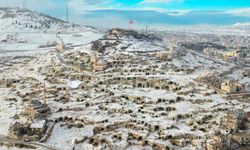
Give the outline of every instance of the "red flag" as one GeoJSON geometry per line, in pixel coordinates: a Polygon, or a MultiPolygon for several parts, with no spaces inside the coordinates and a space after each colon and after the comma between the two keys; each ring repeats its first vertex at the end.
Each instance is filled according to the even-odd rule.
{"type": "Polygon", "coordinates": [[[129,24],[134,24],[134,21],[133,20],[129,20],[129,24]]]}

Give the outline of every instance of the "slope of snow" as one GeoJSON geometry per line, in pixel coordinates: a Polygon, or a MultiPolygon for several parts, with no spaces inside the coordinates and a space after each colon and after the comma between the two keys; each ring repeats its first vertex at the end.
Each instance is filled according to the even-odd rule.
{"type": "Polygon", "coordinates": [[[84,26],[77,25],[58,19],[36,12],[19,8],[0,8],[0,55],[9,56],[17,56],[37,54],[40,55],[40,52],[45,52],[48,50],[55,50],[55,44],[63,42],[65,44],[73,47],[79,45],[83,45],[97,39],[101,38],[104,35],[97,31],[93,28],[84,26]]]}
{"type": "Polygon", "coordinates": [[[88,27],[84,27],[70,23],[66,22],[62,20],[51,17],[37,12],[32,11],[19,8],[0,8],[0,31],[9,32],[47,32],[61,32],[59,33],[66,32],[73,32],[77,33],[80,31],[89,30],[93,30],[93,28],[88,27]]]}

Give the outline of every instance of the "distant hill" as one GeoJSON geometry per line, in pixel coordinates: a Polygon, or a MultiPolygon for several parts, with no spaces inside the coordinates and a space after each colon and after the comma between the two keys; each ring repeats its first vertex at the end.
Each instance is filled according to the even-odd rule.
{"type": "Polygon", "coordinates": [[[0,8],[0,31],[3,32],[64,32],[62,33],[69,32],[77,32],[87,30],[92,30],[95,28],[84,26],[82,26],[67,22],[38,12],[25,9],[17,8],[0,8]]]}
{"type": "MultiPolygon", "coordinates": [[[[87,20],[89,20],[90,24],[91,24],[93,17],[95,21],[98,20],[102,21],[102,25],[101,23],[100,26],[103,26],[103,24],[107,26],[120,26],[126,22],[122,22],[122,21],[133,20],[135,21],[135,25],[143,24],[152,26],[153,25],[186,25],[184,26],[191,25],[233,25],[237,23],[249,23],[250,21],[250,17],[244,16],[237,16],[229,13],[225,13],[225,11],[198,11],[176,12],[172,11],[166,12],[160,12],[152,10],[97,10],[93,11],[88,12],[90,13],[86,13],[82,16],[87,20]],[[117,21],[110,22],[108,19],[113,18],[117,20],[117,21]]],[[[125,24],[126,28],[127,24],[125,24]]]]}

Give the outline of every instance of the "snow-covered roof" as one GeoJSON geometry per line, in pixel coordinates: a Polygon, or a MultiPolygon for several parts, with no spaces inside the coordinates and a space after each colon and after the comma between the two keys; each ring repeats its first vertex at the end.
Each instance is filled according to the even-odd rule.
{"type": "Polygon", "coordinates": [[[106,60],[100,59],[97,61],[97,64],[104,65],[108,62],[104,61],[106,60]]]}
{"type": "Polygon", "coordinates": [[[68,80],[67,83],[68,86],[73,89],[77,88],[77,87],[83,82],[78,80],[72,81],[68,80]]]}
{"type": "Polygon", "coordinates": [[[44,127],[46,122],[46,120],[40,120],[31,124],[30,128],[34,128],[39,129],[44,127]]]}

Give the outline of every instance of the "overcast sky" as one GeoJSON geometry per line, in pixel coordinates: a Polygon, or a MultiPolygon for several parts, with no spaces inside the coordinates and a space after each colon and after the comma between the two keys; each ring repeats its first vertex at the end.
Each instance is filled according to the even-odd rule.
{"type": "MultiPolygon", "coordinates": [[[[192,24],[216,24],[229,25],[237,23],[245,23],[250,22],[250,0],[69,0],[70,20],[73,22],[96,26],[121,26],[126,24],[128,19],[134,20],[136,24],[175,24],[179,25],[192,24]]],[[[65,12],[66,0],[26,0],[26,8],[38,11],[63,19],[65,19],[65,12]]],[[[22,7],[23,3],[23,0],[0,0],[0,6],[3,7],[7,6],[10,7],[22,7]]]]}

